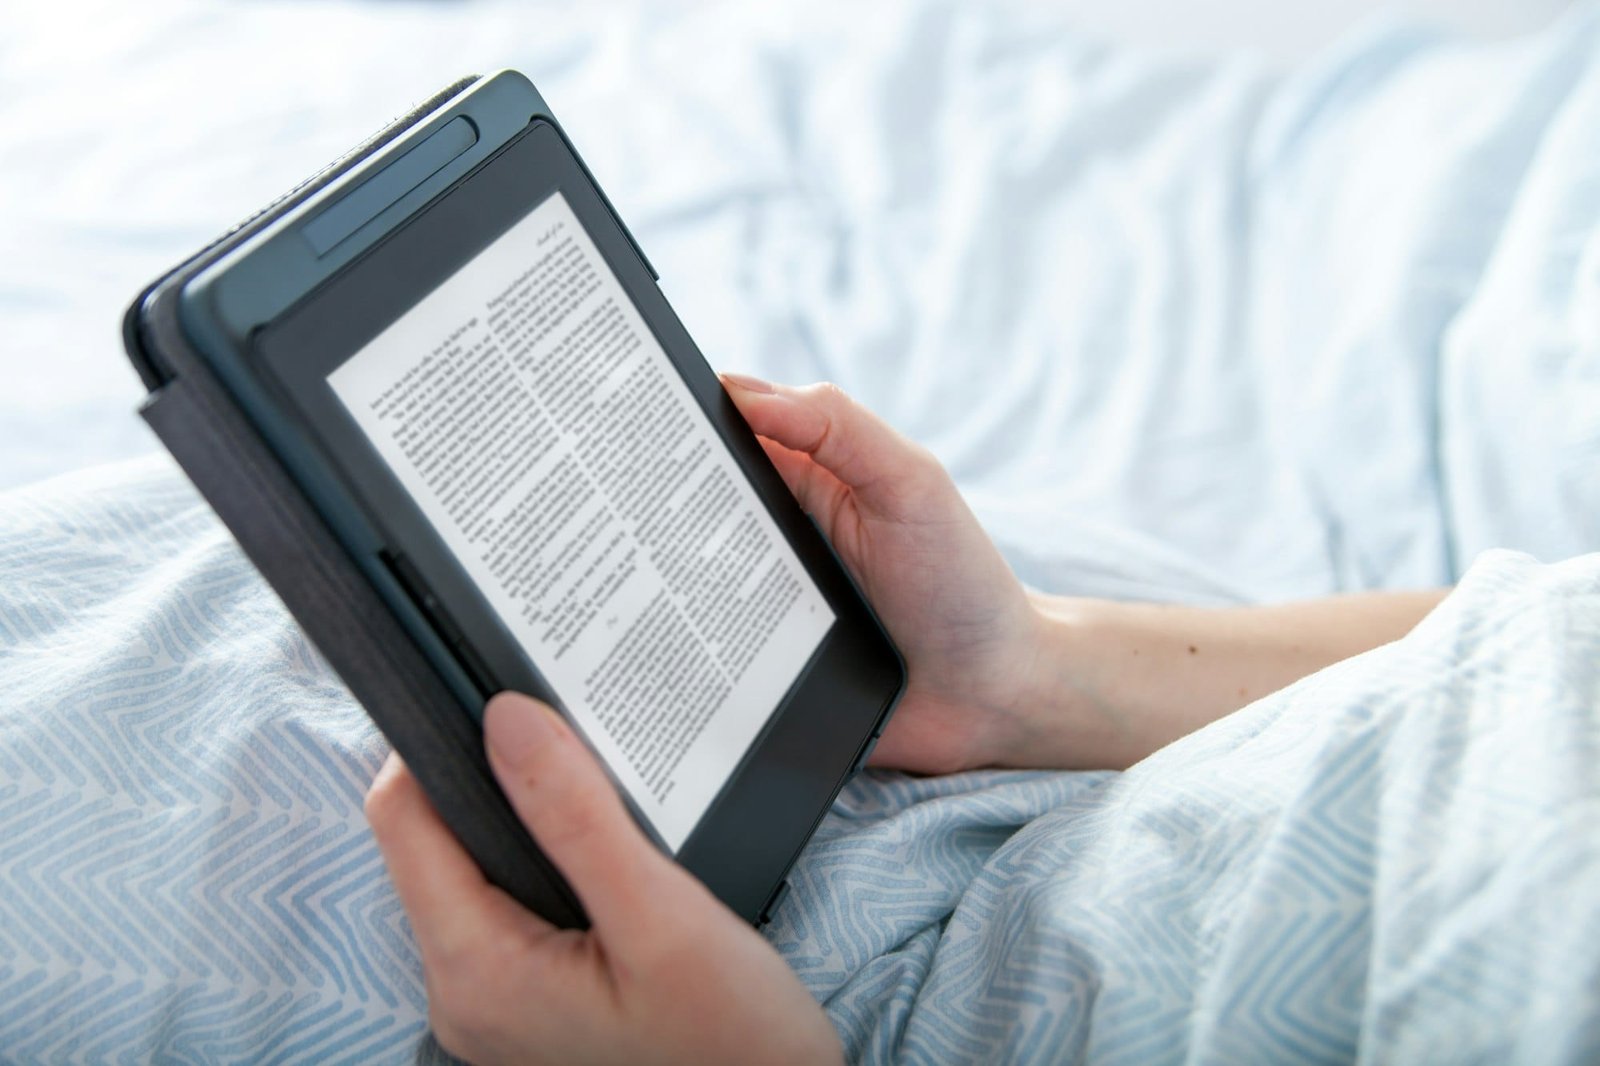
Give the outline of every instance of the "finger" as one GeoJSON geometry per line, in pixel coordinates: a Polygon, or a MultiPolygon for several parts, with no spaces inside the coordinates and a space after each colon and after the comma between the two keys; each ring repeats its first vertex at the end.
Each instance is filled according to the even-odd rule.
{"type": "Polygon", "coordinates": [[[774,385],[741,375],[723,375],[722,379],[731,398],[754,431],[794,451],[806,453],[846,485],[859,491],[870,491],[877,483],[898,483],[918,472],[925,461],[925,452],[831,383],[803,386],[774,385]]]}
{"type": "Polygon", "coordinates": [[[768,438],[760,437],[759,442],[803,510],[809,514],[825,529],[830,529],[848,491],[839,480],[804,453],[791,450],[768,438]]]}
{"type": "Polygon", "coordinates": [[[424,956],[429,961],[466,953],[491,933],[491,924],[506,897],[493,888],[436,812],[416,780],[396,754],[391,754],[377,775],[367,797],[365,809],[375,837],[424,956]]]}
{"type": "Polygon", "coordinates": [[[490,701],[485,712],[485,736],[491,764],[510,802],[547,856],[567,880],[587,911],[592,925],[604,935],[614,934],[624,941],[659,927],[667,897],[675,894],[684,874],[651,843],[632,819],[612,783],[590,751],[554,711],[527,696],[503,692],[490,701]]]}

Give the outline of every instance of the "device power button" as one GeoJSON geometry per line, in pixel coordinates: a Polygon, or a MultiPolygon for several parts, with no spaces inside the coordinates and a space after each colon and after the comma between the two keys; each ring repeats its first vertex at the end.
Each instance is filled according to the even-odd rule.
{"type": "Polygon", "coordinates": [[[874,733],[870,737],[855,761],[851,771],[852,775],[858,773],[865,768],[880,738],[879,734],[874,733]]]}

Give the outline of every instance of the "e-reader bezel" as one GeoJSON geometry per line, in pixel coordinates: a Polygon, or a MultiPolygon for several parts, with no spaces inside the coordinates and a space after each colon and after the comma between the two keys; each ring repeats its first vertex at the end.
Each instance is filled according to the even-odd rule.
{"type": "MultiPolygon", "coordinates": [[[[560,702],[336,397],[326,379],[330,372],[551,194],[560,190],[817,586],[835,614],[835,621],[807,668],[771,717],[676,857],[736,911],[755,918],[846,778],[864,756],[905,681],[898,656],[823,538],[799,508],[656,285],[655,276],[556,126],[538,116],[487,159],[390,229],[359,256],[294,300],[287,311],[255,326],[239,364],[260,376],[280,439],[299,430],[294,467],[321,461],[336,475],[320,487],[324,511],[348,507],[379,534],[388,555],[405,561],[412,594],[432,599],[431,623],[449,628],[439,643],[473,656],[492,687],[517,688],[560,702]]],[[[468,692],[462,706],[473,714],[482,708],[468,692]]]]}

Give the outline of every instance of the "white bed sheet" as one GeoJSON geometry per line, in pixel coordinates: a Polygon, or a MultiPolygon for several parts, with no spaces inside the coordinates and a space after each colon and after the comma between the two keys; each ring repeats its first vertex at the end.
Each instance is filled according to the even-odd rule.
{"type": "Polygon", "coordinates": [[[715,366],[839,381],[944,457],[1033,581],[1060,581],[1060,555],[1095,561],[1106,591],[1228,600],[1449,580],[1465,556],[1446,529],[1457,517],[1471,548],[1510,542],[1568,555],[1594,534],[1593,370],[1563,354],[1595,341],[1581,308],[1593,284],[1593,242],[1577,223],[1590,208],[1583,13],[1526,44],[1420,48],[1417,33],[1355,40],[1282,88],[1257,60],[1111,50],[1026,4],[979,8],[933,1],[773,8],[524,5],[80,3],[74,19],[12,4],[0,16],[0,126],[0,202],[28,205],[0,216],[0,294],[9,385],[0,396],[7,483],[85,456],[147,451],[152,441],[134,418],[106,417],[139,399],[114,332],[123,303],[140,284],[361,136],[406,102],[465,70],[517,64],[536,76],[663,274],[663,285],[715,366]],[[1527,477],[1516,444],[1561,453],[1560,475],[1527,477]],[[1438,370],[1487,358],[1516,380],[1438,370]],[[1496,411],[1517,389],[1534,419],[1496,411]],[[82,28],[70,41],[47,36],[63,24],[82,28]],[[1536,140],[1551,142],[1526,176],[1536,140]],[[1537,314],[1538,337],[1516,325],[1537,314]]]}

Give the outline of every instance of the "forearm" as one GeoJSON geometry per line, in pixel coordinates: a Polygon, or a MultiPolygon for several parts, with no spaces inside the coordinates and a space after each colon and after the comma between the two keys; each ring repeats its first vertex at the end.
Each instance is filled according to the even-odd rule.
{"type": "Polygon", "coordinates": [[[1410,592],[1368,593],[1264,607],[1192,608],[1032,595],[1039,617],[1039,640],[1028,673],[1026,727],[1014,748],[1016,765],[1067,767],[1125,767],[1182,736],[1321,668],[1404,636],[1445,596],[1445,589],[1410,592]]]}

